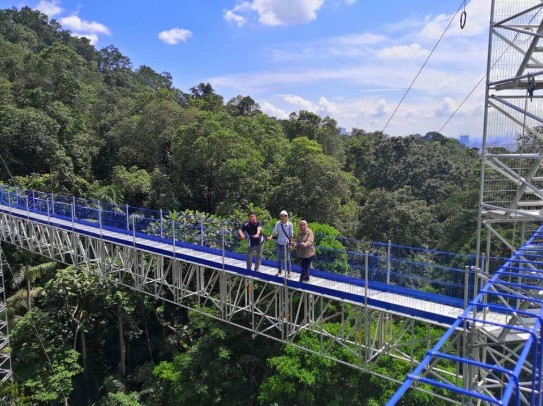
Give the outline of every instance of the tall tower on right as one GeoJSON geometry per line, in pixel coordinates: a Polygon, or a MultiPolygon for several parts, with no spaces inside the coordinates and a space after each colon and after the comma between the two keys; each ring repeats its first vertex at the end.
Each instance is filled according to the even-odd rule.
{"type": "MultiPolygon", "coordinates": [[[[483,140],[477,247],[477,253],[485,253],[486,263],[493,254],[508,258],[543,221],[543,40],[543,3],[539,0],[492,0],[491,18],[489,40],[483,140]]],[[[488,263],[480,265],[488,270],[488,263]]]]}

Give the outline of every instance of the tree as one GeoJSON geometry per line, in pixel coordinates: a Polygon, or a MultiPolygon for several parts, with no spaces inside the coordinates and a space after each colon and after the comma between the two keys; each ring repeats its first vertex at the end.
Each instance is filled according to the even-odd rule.
{"type": "Polygon", "coordinates": [[[273,211],[277,211],[284,207],[288,207],[299,216],[308,220],[331,224],[341,229],[342,218],[338,218],[338,208],[348,204],[356,193],[357,185],[356,179],[341,170],[341,165],[332,157],[325,155],[320,145],[315,141],[310,140],[305,137],[300,137],[291,141],[290,146],[285,158],[285,167],[280,170],[279,181],[273,190],[271,206],[273,211]]]}
{"type": "Polygon", "coordinates": [[[29,67],[31,71],[31,76],[34,82],[27,85],[34,90],[37,86],[43,92],[39,102],[39,106],[46,107],[52,101],[57,100],[67,104],[73,104],[76,100],[82,90],[81,76],[83,71],[84,61],[75,51],[64,45],[59,43],[55,43],[50,47],[45,48],[38,56],[29,67]]]}
{"type": "Polygon", "coordinates": [[[191,95],[191,99],[189,105],[193,105],[203,110],[217,112],[223,109],[223,100],[222,96],[216,94],[214,90],[210,84],[203,82],[195,86],[190,89],[191,95]]]}
{"type": "Polygon", "coordinates": [[[123,55],[117,48],[112,45],[110,45],[98,51],[98,71],[104,75],[105,82],[111,86],[122,87],[131,87],[133,84],[131,73],[132,64],[129,58],[123,55]]]}
{"type": "Polygon", "coordinates": [[[49,117],[40,110],[29,107],[21,109],[9,105],[4,108],[0,107],[0,142],[8,163],[13,175],[24,174],[31,172],[51,172],[55,166],[68,165],[66,157],[56,137],[59,129],[58,123],[49,117]]]}
{"type": "Polygon", "coordinates": [[[135,166],[151,171],[155,168],[168,166],[171,152],[171,144],[180,125],[184,123],[183,109],[176,102],[168,100],[152,100],[144,106],[139,114],[123,120],[116,126],[112,130],[118,139],[120,163],[128,167],[135,166]]]}
{"type": "Polygon", "coordinates": [[[10,338],[13,350],[12,356],[13,362],[13,367],[17,372],[17,377],[21,380],[24,390],[33,401],[42,404],[57,404],[62,402],[67,406],[67,401],[73,389],[73,378],[82,371],[78,362],[79,354],[66,344],[63,326],[58,321],[53,314],[46,313],[39,309],[35,308],[25,314],[12,330],[10,338]]]}
{"type": "Polygon", "coordinates": [[[232,116],[241,116],[243,115],[248,116],[253,115],[257,113],[261,113],[259,104],[254,101],[250,96],[243,96],[239,95],[227,101],[226,107],[229,112],[232,116]]]}
{"type": "Polygon", "coordinates": [[[170,89],[172,86],[172,77],[170,73],[166,72],[159,74],[150,67],[145,65],[141,65],[136,71],[136,74],[139,81],[144,85],[154,90],[165,89],[170,89]]]}
{"type": "Polygon", "coordinates": [[[206,112],[197,116],[193,124],[181,127],[173,143],[172,161],[177,169],[176,173],[177,181],[181,184],[175,188],[185,194],[178,196],[178,200],[186,207],[190,207],[210,213],[214,213],[221,204],[232,202],[245,203],[253,202],[259,205],[262,201],[262,195],[267,184],[268,171],[262,170],[263,157],[251,141],[242,138],[231,128],[232,118],[224,113],[219,114],[206,112]]]}
{"type": "Polygon", "coordinates": [[[424,201],[415,199],[407,188],[392,192],[381,189],[375,189],[369,193],[360,215],[360,228],[358,237],[375,241],[385,241],[390,240],[398,244],[417,246],[429,245],[431,230],[434,225],[434,218],[430,209],[424,201]]]}
{"type": "Polygon", "coordinates": [[[24,281],[26,281],[26,299],[27,301],[26,308],[29,312],[32,308],[32,297],[36,295],[32,295],[32,286],[37,279],[41,278],[44,274],[48,273],[53,270],[57,267],[57,262],[46,262],[41,264],[31,266],[28,264],[22,266],[15,272],[13,282],[16,285],[20,285],[24,281]]]}
{"type": "Polygon", "coordinates": [[[151,177],[145,169],[139,169],[134,166],[127,170],[124,166],[115,166],[113,169],[112,180],[113,184],[119,191],[122,197],[120,201],[122,201],[127,204],[138,207],[146,207],[151,191],[151,177]]]}
{"type": "Polygon", "coordinates": [[[256,404],[257,389],[267,372],[266,357],[277,350],[277,346],[261,337],[252,338],[250,333],[214,320],[206,316],[190,313],[190,319],[183,341],[189,343],[187,350],[174,357],[173,362],[161,362],[153,371],[156,381],[154,387],[155,398],[153,404],[168,405],[185,405],[256,404]]]}
{"type": "Polygon", "coordinates": [[[129,58],[125,56],[120,52],[118,48],[114,47],[113,45],[109,45],[99,51],[98,56],[99,56],[98,63],[98,69],[100,72],[107,73],[114,71],[126,71],[131,69],[132,64],[129,58]]]}

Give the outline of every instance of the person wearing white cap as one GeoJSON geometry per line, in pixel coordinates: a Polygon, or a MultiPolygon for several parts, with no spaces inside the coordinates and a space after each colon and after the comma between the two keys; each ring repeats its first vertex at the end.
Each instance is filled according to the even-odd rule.
{"type": "Polygon", "coordinates": [[[281,276],[284,268],[287,272],[287,277],[291,277],[291,265],[290,248],[293,236],[293,227],[292,223],[288,221],[288,212],[283,209],[280,213],[280,221],[277,222],[272,232],[268,238],[268,241],[277,235],[277,247],[278,271],[277,276],[281,276]]]}

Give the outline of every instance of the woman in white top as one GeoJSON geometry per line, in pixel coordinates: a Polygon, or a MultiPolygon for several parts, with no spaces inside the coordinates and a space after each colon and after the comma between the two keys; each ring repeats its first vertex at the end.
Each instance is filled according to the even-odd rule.
{"type": "Polygon", "coordinates": [[[292,223],[288,221],[288,212],[284,210],[280,212],[280,221],[277,222],[271,234],[268,238],[268,241],[277,235],[277,247],[276,247],[278,263],[278,271],[277,276],[282,276],[282,270],[286,268],[287,273],[287,277],[291,277],[291,265],[290,248],[292,244],[293,234],[293,227],[292,223]]]}

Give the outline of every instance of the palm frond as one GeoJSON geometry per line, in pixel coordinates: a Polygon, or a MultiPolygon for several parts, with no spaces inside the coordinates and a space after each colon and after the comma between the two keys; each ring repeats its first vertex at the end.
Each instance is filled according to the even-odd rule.
{"type": "MultiPolygon", "coordinates": [[[[27,289],[20,289],[12,295],[6,300],[8,307],[12,309],[17,314],[24,310],[24,312],[28,311],[27,300],[27,289]]],[[[31,305],[33,305],[36,298],[40,296],[43,292],[43,288],[37,287],[30,290],[30,297],[31,305]]]]}

